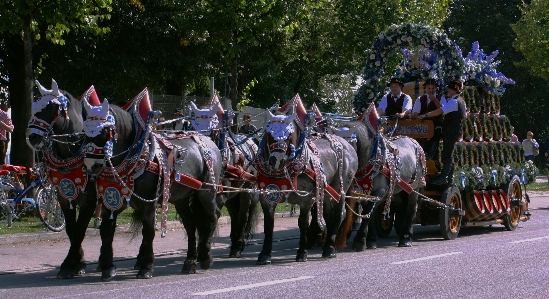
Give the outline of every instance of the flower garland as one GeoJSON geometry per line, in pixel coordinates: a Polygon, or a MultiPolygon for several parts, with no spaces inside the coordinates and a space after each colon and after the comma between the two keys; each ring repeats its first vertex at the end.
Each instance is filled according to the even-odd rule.
{"type": "Polygon", "coordinates": [[[499,152],[497,148],[496,142],[491,142],[487,145],[491,163],[492,166],[499,165],[500,165],[501,161],[500,153],[499,152]]]}
{"type": "Polygon", "coordinates": [[[508,142],[506,143],[510,158],[510,162],[509,164],[520,162],[518,160],[518,153],[514,145],[514,143],[510,142],[508,142]]]}
{"type": "Polygon", "coordinates": [[[503,140],[508,141],[511,139],[512,134],[511,123],[508,117],[504,115],[500,115],[499,117],[499,121],[501,126],[503,129],[503,140]]]}
{"type": "Polygon", "coordinates": [[[481,121],[481,120],[478,114],[470,114],[469,119],[470,117],[472,124],[473,122],[474,130],[474,135],[473,137],[474,141],[480,142],[483,141],[483,127],[481,121]]]}
{"type": "Polygon", "coordinates": [[[469,163],[471,166],[478,165],[479,165],[479,156],[477,147],[475,143],[474,142],[470,142],[466,144],[469,159],[469,163]]]}
{"type": "Polygon", "coordinates": [[[493,130],[493,139],[497,141],[499,141],[503,139],[503,129],[500,123],[498,115],[490,115],[490,120],[492,124],[493,130]]]}
{"type": "Polygon", "coordinates": [[[469,117],[465,119],[464,123],[463,134],[463,138],[465,141],[469,141],[473,140],[476,132],[476,129],[472,120],[471,117],[469,117]]]}
{"type": "Polygon", "coordinates": [[[490,118],[488,114],[482,114],[484,113],[480,114],[479,113],[481,124],[482,129],[483,127],[483,140],[486,141],[491,141],[493,136],[493,131],[492,124],[490,120],[490,118]]]}
{"type": "MultiPolygon", "coordinates": [[[[386,89],[385,85],[389,76],[385,74],[385,67],[389,61],[389,56],[402,53],[407,57],[411,57],[412,53],[402,49],[418,49],[424,53],[423,57],[420,62],[422,72],[419,79],[434,78],[444,82],[459,78],[464,73],[463,68],[464,63],[461,50],[455,42],[448,38],[447,34],[437,28],[421,23],[405,23],[398,25],[392,25],[386,30],[381,32],[374,42],[372,48],[366,51],[366,63],[363,74],[364,84],[359,88],[354,100],[355,111],[359,113],[366,110],[369,104],[380,99],[382,94],[386,89]]],[[[401,68],[397,73],[402,78],[406,77],[401,68]]]]}

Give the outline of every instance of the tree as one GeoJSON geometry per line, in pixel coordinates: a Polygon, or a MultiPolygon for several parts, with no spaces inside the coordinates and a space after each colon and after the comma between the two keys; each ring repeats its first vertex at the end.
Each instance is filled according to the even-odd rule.
{"type": "Polygon", "coordinates": [[[524,4],[521,9],[522,17],[515,25],[511,26],[516,34],[516,39],[513,45],[524,55],[525,60],[519,64],[529,69],[533,75],[549,80],[549,2],[545,0],[532,0],[530,4],[524,4]]]}
{"type": "Polygon", "coordinates": [[[479,41],[481,47],[487,54],[498,49],[501,62],[498,70],[516,81],[516,85],[510,85],[501,100],[501,113],[509,116],[518,138],[525,138],[527,131],[532,130],[536,135],[538,140],[545,140],[549,135],[549,129],[545,123],[546,116],[549,112],[549,103],[546,99],[549,85],[544,79],[533,77],[529,71],[530,65],[516,63],[524,61],[524,55],[513,46],[516,36],[511,26],[520,20],[522,0],[501,0],[487,1],[465,0],[454,0],[451,5],[448,18],[443,24],[451,38],[457,41],[466,54],[474,41],[479,41]]]}
{"type": "Polygon", "coordinates": [[[97,26],[97,21],[103,18],[107,18],[110,0],[83,1],[47,1],[25,0],[5,0],[0,3],[0,39],[3,45],[0,49],[0,58],[6,66],[6,72],[5,77],[9,78],[8,86],[12,109],[13,121],[15,129],[12,135],[12,148],[18,150],[12,152],[11,160],[14,164],[25,165],[32,165],[33,154],[25,142],[25,135],[27,123],[31,115],[31,106],[33,95],[35,57],[41,57],[43,53],[33,52],[33,46],[43,38],[57,44],[64,44],[63,35],[72,30],[88,29],[100,33],[104,30],[97,26]]]}

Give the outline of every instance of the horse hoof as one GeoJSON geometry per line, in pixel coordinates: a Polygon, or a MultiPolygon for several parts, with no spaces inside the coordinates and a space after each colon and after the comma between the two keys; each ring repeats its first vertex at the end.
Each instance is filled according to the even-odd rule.
{"type": "Polygon", "coordinates": [[[322,257],[326,259],[335,258],[337,257],[337,254],[335,252],[331,252],[326,254],[323,253],[322,257]]]}
{"type": "Polygon", "coordinates": [[[271,264],[271,256],[265,255],[259,255],[258,260],[256,262],[257,265],[264,265],[271,264]]]}
{"type": "Polygon", "coordinates": [[[352,246],[352,250],[356,252],[360,252],[365,250],[365,244],[362,242],[355,242],[357,241],[353,242],[352,246]]]}
{"type": "Polygon", "coordinates": [[[183,267],[181,272],[184,274],[192,274],[196,273],[196,271],[197,265],[196,260],[185,260],[183,267]]]}
{"type": "Polygon", "coordinates": [[[74,276],[74,271],[71,269],[60,269],[60,270],[57,275],[57,278],[60,279],[72,279],[74,276]]]}
{"type": "Polygon", "coordinates": [[[229,258],[240,258],[241,256],[241,250],[235,249],[234,251],[232,248],[229,254],[229,258]]]}
{"type": "Polygon", "coordinates": [[[106,270],[102,271],[101,280],[104,282],[111,280],[112,278],[116,276],[116,267],[114,266],[106,270]]]}
{"type": "Polygon", "coordinates": [[[143,279],[148,279],[153,277],[153,269],[140,269],[137,275],[136,274],[136,278],[143,279]]]}
{"type": "Polygon", "coordinates": [[[296,262],[306,262],[307,260],[307,253],[298,253],[296,257],[296,262]]]}
{"type": "Polygon", "coordinates": [[[73,269],[73,274],[76,276],[80,276],[85,274],[86,272],[86,264],[81,263],[77,265],[76,266],[74,270],[73,269]]]}
{"type": "Polygon", "coordinates": [[[213,259],[210,251],[207,256],[204,258],[198,260],[199,264],[200,262],[201,269],[206,270],[210,268],[213,263],[213,259]]]}
{"type": "Polygon", "coordinates": [[[377,248],[377,244],[376,241],[367,241],[366,244],[366,248],[369,249],[375,249],[377,248]]]}
{"type": "Polygon", "coordinates": [[[399,242],[398,247],[412,247],[412,241],[410,237],[401,237],[399,242]]]}

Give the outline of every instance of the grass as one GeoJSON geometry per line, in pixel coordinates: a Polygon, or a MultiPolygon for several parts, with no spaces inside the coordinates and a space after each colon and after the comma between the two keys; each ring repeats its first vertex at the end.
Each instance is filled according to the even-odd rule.
{"type": "MultiPolygon", "coordinates": [[[[23,215],[21,219],[13,221],[11,228],[8,228],[7,219],[0,220],[0,235],[25,233],[34,233],[45,232],[46,229],[38,215],[23,215]]],[[[131,209],[126,209],[117,217],[117,224],[122,225],[129,224],[131,220],[131,209]]],[[[175,207],[171,204],[169,204],[168,211],[168,221],[179,221],[179,217],[175,211],[175,207]]],[[[277,205],[276,212],[286,212],[290,210],[290,205],[282,203],[277,205]]],[[[221,211],[221,216],[229,216],[227,209],[224,207],[221,211]]],[[[88,226],[88,227],[92,228],[94,219],[92,218],[88,226]]],[[[160,221],[160,209],[159,211],[158,221],[160,221]]],[[[261,208],[259,207],[259,212],[261,212],[261,208]]]]}

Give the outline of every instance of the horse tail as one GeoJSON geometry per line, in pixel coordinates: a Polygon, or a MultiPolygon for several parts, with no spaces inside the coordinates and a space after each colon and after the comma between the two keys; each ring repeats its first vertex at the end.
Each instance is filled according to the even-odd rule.
{"type": "Polygon", "coordinates": [[[130,215],[130,227],[131,235],[130,242],[134,240],[139,234],[142,230],[143,226],[142,221],[144,216],[142,212],[136,209],[132,209],[132,213],[130,215]]]}
{"type": "Polygon", "coordinates": [[[350,232],[353,225],[354,215],[352,207],[355,207],[356,199],[352,198],[346,198],[346,216],[342,224],[339,229],[335,242],[336,248],[341,249],[346,248],[346,243],[350,232]]]}
{"type": "Polygon", "coordinates": [[[250,203],[250,205],[248,209],[248,215],[244,228],[244,237],[246,240],[250,240],[256,232],[256,228],[258,223],[259,217],[259,211],[257,207],[259,201],[255,198],[254,199],[255,195],[252,195],[252,199],[250,203]]]}

